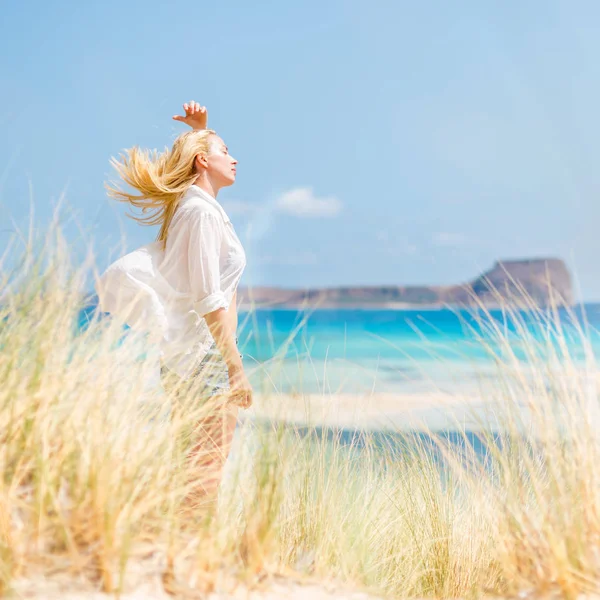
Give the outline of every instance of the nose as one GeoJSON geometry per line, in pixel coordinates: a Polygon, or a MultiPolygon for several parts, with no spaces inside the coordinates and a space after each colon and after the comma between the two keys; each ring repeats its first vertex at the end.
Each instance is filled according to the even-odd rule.
{"type": "Polygon", "coordinates": [[[232,157],[232,161],[233,165],[237,165],[238,163],[237,159],[233,158],[232,157]]]}

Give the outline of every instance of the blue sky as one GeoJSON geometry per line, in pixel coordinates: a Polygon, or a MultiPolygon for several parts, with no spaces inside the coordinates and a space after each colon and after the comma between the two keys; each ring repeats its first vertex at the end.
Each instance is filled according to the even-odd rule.
{"type": "Polygon", "coordinates": [[[468,281],[499,258],[558,256],[574,270],[582,300],[600,300],[600,279],[597,266],[600,177],[600,81],[598,23],[600,8],[595,2],[372,2],[339,1],[191,3],[106,0],[102,3],[36,2],[7,4],[0,22],[0,251],[5,247],[15,226],[26,229],[32,197],[37,227],[43,230],[62,192],[79,225],[65,227],[75,253],[93,239],[100,270],[121,253],[121,235],[125,235],[127,251],[154,240],[159,227],[142,227],[126,217],[127,207],[106,197],[103,182],[114,177],[109,158],[134,145],[164,150],[186,126],[171,119],[192,98],[209,108],[209,126],[217,130],[239,162],[236,184],[218,193],[245,247],[248,261],[241,285],[304,286],[446,284],[468,281]]]}

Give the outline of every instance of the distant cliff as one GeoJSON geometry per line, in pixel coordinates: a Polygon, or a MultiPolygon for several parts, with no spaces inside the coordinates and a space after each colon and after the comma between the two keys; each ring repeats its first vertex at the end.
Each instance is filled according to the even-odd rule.
{"type": "Polygon", "coordinates": [[[263,307],[296,308],[302,307],[337,308],[387,308],[438,307],[446,305],[470,305],[479,300],[489,308],[508,302],[513,305],[533,303],[538,306],[549,305],[551,294],[557,303],[570,305],[574,303],[574,297],[571,274],[563,260],[554,258],[497,261],[492,268],[470,282],[448,286],[368,286],[300,289],[295,290],[272,287],[238,287],[238,308],[246,310],[253,306],[257,308],[263,307]]]}

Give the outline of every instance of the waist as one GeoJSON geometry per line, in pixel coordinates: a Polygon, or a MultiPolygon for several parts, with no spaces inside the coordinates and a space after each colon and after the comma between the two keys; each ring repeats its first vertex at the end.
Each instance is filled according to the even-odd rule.
{"type": "MultiPolygon", "coordinates": [[[[183,345],[180,351],[176,350],[166,353],[168,354],[161,353],[160,360],[160,364],[161,368],[180,371],[180,367],[186,370],[192,363],[196,363],[200,355],[201,360],[207,356],[217,357],[222,360],[221,354],[214,339],[211,339],[210,345],[202,345],[206,350],[199,349],[195,352],[184,351],[183,345]]],[[[238,338],[236,334],[233,339],[237,348],[238,343],[238,338]]],[[[240,353],[240,357],[244,356],[240,353]]]]}

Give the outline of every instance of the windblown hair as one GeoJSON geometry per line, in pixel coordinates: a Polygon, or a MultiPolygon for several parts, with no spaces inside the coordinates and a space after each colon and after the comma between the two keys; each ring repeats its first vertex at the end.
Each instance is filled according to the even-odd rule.
{"type": "Polygon", "coordinates": [[[109,196],[119,201],[125,202],[142,209],[142,214],[154,209],[154,214],[145,217],[125,214],[142,225],[152,226],[161,223],[161,228],[156,240],[162,242],[162,249],[166,247],[167,232],[178,205],[180,199],[197,177],[195,166],[195,157],[199,154],[206,155],[210,154],[211,141],[210,136],[216,132],[210,129],[187,131],[177,137],[172,147],[159,154],[156,150],[143,150],[136,146],[126,149],[121,161],[111,157],[110,162],[115,168],[123,181],[128,185],[138,190],[141,194],[135,195],[104,183],[109,196]]]}

